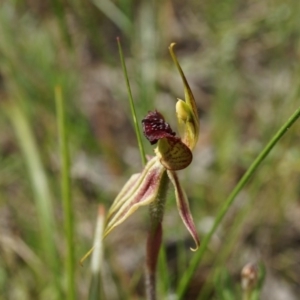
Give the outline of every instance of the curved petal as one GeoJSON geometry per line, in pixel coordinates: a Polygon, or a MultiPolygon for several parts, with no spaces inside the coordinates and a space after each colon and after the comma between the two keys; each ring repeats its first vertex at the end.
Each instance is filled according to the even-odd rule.
{"type": "Polygon", "coordinates": [[[113,229],[124,221],[135,211],[141,206],[147,205],[154,201],[158,195],[162,176],[164,175],[165,169],[156,157],[153,157],[146,165],[143,171],[138,178],[134,178],[133,187],[128,187],[128,184],[125,185],[124,190],[121,191],[121,195],[116,198],[117,203],[113,204],[112,208],[109,212],[107,220],[105,229],[104,236],[108,235],[113,229]]]}
{"type": "Polygon", "coordinates": [[[177,205],[180,216],[183,222],[190,233],[195,242],[196,246],[196,248],[191,248],[192,251],[196,251],[200,245],[200,242],[197,234],[195,225],[190,211],[189,206],[188,200],[186,195],[180,184],[178,177],[176,173],[168,170],[167,173],[169,177],[170,180],[174,186],[177,205]]]}
{"type": "Polygon", "coordinates": [[[161,163],[166,169],[171,170],[180,170],[186,168],[191,162],[193,157],[191,151],[179,138],[173,137],[167,137],[159,140],[157,148],[156,147],[155,152],[161,163]]]}

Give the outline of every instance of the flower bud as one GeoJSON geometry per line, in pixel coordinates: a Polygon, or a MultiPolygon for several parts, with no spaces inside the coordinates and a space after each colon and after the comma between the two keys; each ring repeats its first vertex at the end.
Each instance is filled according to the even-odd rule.
{"type": "Polygon", "coordinates": [[[254,289],[258,281],[258,269],[257,265],[252,263],[247,263],[243,268],[241,272],[241,285],[243,290],[246,291],[250,291],[254,289]]]}

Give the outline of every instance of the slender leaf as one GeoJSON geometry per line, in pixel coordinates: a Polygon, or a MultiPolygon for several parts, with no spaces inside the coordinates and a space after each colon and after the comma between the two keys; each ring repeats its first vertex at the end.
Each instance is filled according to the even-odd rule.
{"type": "Polygon", "coordinates": [[[137,121],[136,113],[133,99],[131,90],[127,71],[123,53],[120,40],[121,39],[117,38],[118,45],[121,62],[124,74],[126,81],[127,88],[132,116],[132,118],[134,123],[136,135],[139,147],[139,148],[143,166],[144,165],[146,164],[146,157],[142,141],[140,130],[137,121]]]}
{"type": "Polygon", "coordinates": [[[250,179],[257,169],[268,155],[277,143],[295,122],[299,118],[300,114],[300,106],[277,132],[271,139],[264,149],[260,153],[254,161],[223,204],[218,212],[214,223],[210,231],[205,237],[202,242],[198,251],[193,258],[189,266],[189,267],[183,275],[178,287],[177,294],[179,299],[183,299],[184,294],[193,275],[202,260],[203,256],[212,237],[215,232],[229,209],[234,201],[236,197],[250,179]]]}
{"type": "Polygon", "coordinates": [[[40,228],[41,242],[46,266],[51,270],[56,285],[57,293],[60,294],[60,289],[58,281],[60,272],[59,269],[59,261],[57,256],[57,252],[54,239],[55,225],[53,210],[52,199],[46,173],[41,160],[39,150],[29,123],[25,114],[18,104],[14,103],[10,103],[6,108],[6,112],[12,124],[25,160],[27,167],[31,184],[33,189],[34,197],[40,228]]]}
{"type": "Polygon", "coordinates": [[[66,264],[67,280],[67,299],[71,300],[75,299],[75,265],[74,242],[74,230],[73,211],[73,207],[71,195],[70,172],[70,160],[68,146],[68,134],[65,117],[65,107],[61,89],[58,85],[55,89],[55,95],[57,114],[58,130],[61,161],[61,190],[63,206],[65,226],[65,233],[67,248],[66,264]]]}

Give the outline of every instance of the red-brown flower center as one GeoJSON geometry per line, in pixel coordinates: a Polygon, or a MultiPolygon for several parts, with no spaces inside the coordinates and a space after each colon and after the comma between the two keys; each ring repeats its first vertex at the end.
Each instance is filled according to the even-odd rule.
{"type": "Polygon", "coordinates": [[[162,138],[175,136],[176,134],[171,128],[169,124],[165,121],[163,116],[157,111],[152,112],[150,111],[142,121],[143,127],[143,132],[145,136],[149,141],[152,145],[157,143],[158,140],[162,138]]]}

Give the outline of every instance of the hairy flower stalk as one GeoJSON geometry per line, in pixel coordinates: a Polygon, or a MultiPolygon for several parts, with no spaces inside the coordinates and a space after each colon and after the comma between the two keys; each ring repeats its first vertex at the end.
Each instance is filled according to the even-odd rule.
{"type": "Polygon", "coordinates": [[[158,144],[154,151],[155,156],[150,158],[142,172],[131,176],[129,180],[124,186],[116,198],[108,212],[104,234],[105,237],[116,227],[122,223],[134,212],[140,207],[145,205],[149,205],[150,217],[150,227],[147,240],[146,255],[146,287],[147,299],[156,300],[155,291],[155,273],[158,255],[162,239],[162,222],[167,192],[169,184],[172,185],[175,193],[177,207],[180,216],[184,224],[194,240],[195,246],[193,250],[197,250],[200,243],[189,207],[188,199],[179,181],[176,171],[181,170],[189,166],[193,158],[192,151],[197,142],[199,133],[199,122],[197,110],[193,95],[175,54],[173,48],[175,44],[171,44],[169,48],[170,53],[182,79],[184,87],[185,101],[178,99],[176,106],[176,112],[182,138],[176,136],[176,134],[158,111],[149,112],[142,122],[144,135],[152,145],[158,144]]]}
{"type": "Polygon", "coordinates": [[[156,282],[155,278],[156,268],[159,252],[162,240],[162,222],[168,187],[169,181],[165,171],[161,179],[159,190],[157,197],[154,202],[151,203],[149,207],[150,219],[150,228],[148,234],[146,248],[146,256],[145,277],[146,291],[147,295],[147,299],[156,299],[156,282]]]}

